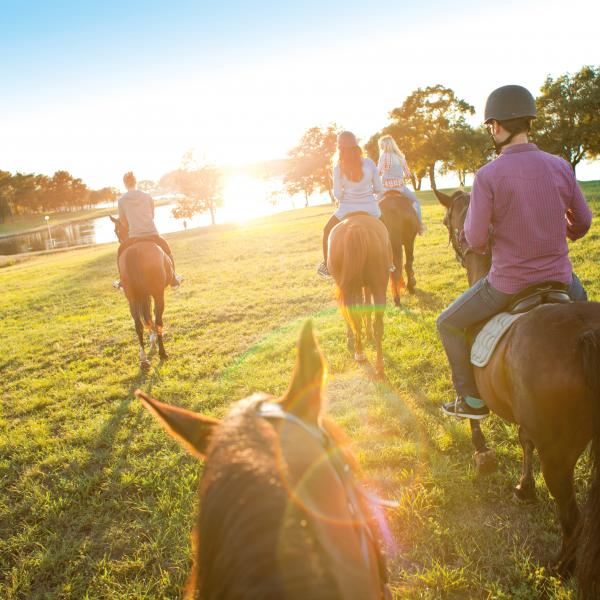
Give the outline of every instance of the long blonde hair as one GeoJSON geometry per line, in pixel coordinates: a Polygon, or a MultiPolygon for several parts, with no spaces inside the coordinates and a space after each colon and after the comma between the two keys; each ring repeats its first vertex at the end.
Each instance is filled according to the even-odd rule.
{"type": "Polygon", "coordinates": [[[402,152],[399,148],[394,139],[391,135],[387,134],[382,136],[378,139],[378,144],[380,153],[386,153],[384,152],[395,154],[401,158],[404,158],[404,154],[402,152]]]}

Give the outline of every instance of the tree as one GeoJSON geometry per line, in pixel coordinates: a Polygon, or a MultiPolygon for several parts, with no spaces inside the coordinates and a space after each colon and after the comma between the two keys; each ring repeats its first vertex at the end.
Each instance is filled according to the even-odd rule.
{"type": "MultiPolygon", "coordinates": [[[[438,162],[444,163],[451,160],[451,139],[454,131],[468,126],[465,119],[466,115],[474,114],[474,107],[458,98],[454,91],[441,85],[436,85],[416,90],[407,97],[401,106],[391,111],[390,118],[394,121],[380,133],[390,133],[395,139],[406,156],[409,165],[420,180],[427,173],[430,179],[431,187],[435,188],[435,170],[438,162]]],[[[414,186],[420,189],[420,182],[414,186]]]]}
{"type": "Polygon", "coordinates": [[[561,156],[570,163],[574,170],[583,158],[594,159],[600,155],[600,67],[584,66],[581,70],[573,75],[567,73],[554,80],[548,75],[541,89],[541,95],[536,98],[537,111],[538,115],[533,124],[533,140],[544,150],[561,156]]]}
{"type": "Polygon", "coordinates": [[[11,184],[12,178],[11,174],[12,173],[0,170],[0,223],[4,223],[12,214],[12,209],[11,205],[12,203],[13,189],[11,184]]]}
{"type": "Polygon", "coordinates": [[[473,128],[467,125],[461,125],[452,130],[449,137],[450,150],[449,155],[444,162],[441,171],[442,173],[449,172],[456,172],[461,186],[465,186],[466,175],[470,173],[475,173],[478,169],[491,160],[493,153],[493,145],[487,132],[485,127],[473,128]]]}
{"type": "Polygon", "coordinates": [[[332,203],[334,203],[332,175],[332,158],[336,150],[336,134],[337,126],[333,123],[324,128],[316,126],[306,130],[297,146],[290,150],[287,172],[284,177],[284,185],[287,192],[291,195],[301,192],[305,194],[305,204],[308,205],[308,198],[316,190],[323,192],[327,191],[332,203]]]}
{"type": "Polygon", "coordinates": [[[172,212],[175,218],[182,219],[191,219],[194,215],[210,211],[212,225],[216,220],[216,209],[223,204],[222,189],[222,173],[213,165],[206,164],[199,166],[193,158],[191,153],[187,152],[184,156],[181,168],[163,176],[160,181],[160,186],[168,190],[182,194],[184,197],[176,200],[176,205],[172,212]]]}

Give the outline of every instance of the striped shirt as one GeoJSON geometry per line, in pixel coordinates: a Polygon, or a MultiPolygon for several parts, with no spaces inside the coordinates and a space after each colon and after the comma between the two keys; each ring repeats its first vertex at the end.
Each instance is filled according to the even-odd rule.
{"type": "Polygon", "coordinates": [[[379,173],[382,179],[383,186],[387,189],[392,189],[401,190],[404,186],[404,179],[410,177],[411,173],[404,157],[390,152],[385,152],[380,155],[378,166],[379,173]]]}
{"type": "Polygon", "coordinates": [[[527,143],[505,147],[497,158],[480,169],[474,179],[469,208],[465,222],[464,235],[470,247],[480,251],[485,249],[492,231],[492,264],[488,277],[489,284],[503,292],[513,294],[527,286],[549,280],[570,284],[572,280],[572,266],[568,256],[567,237],[573,241],[586,234],[591,224],[592,215],[570,165],[563,159],[539,150],[535,144],[527,143]]]}

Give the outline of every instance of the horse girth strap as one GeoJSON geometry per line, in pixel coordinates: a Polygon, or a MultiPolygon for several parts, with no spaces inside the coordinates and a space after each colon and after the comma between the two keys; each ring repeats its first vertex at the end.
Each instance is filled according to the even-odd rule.
{"type": "Polygon", "coordinates": [[[359,569],[352,568],[343,552],[344,548],[335,542],[335,532],[341,530],[347,534],[351,528],[355,530],[360,540],[360,551],[364,568],[370,573],[378,572],[382,583],[382,596],[385,595],[385,584],[387,580],[387,569],[369,520],[365,515],[358,496],[359,492],[350,467],[343,459],[341,454],[331,442],[329,434],[322,428],[309,425],[294,415],[284,410],[280,404],[272,402],[262,402],[257,405],[257,416],[269,420],[290,423],[306,432],[327,454],[327,461],[345,494],[347,506],[355,524],[352,528],[346,524],[341,526],[319,515],[320,508],[309,494],[304,494],[300,500],[301,507],[315,535],[315,540],[332,565],[331,573],[337,582],[339,589],[344,591],[343,597],[350,599],[364,597],[365,588],[369,583],[359,569]],[[376,556],[376,563],[373,562],[372,555],[376,556]]]}

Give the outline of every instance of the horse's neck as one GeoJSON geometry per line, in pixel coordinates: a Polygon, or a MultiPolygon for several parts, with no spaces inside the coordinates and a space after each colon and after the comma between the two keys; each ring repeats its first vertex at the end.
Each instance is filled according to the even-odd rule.
{"type": "Polygon", "coordinates": [[[491,260],[489,255],[485,255],[470,253],[465,257],[465,266],[467,270],[467,274],[469,286],[473,285],[482,278],[488,274],[491,267],[491,260]]]}

